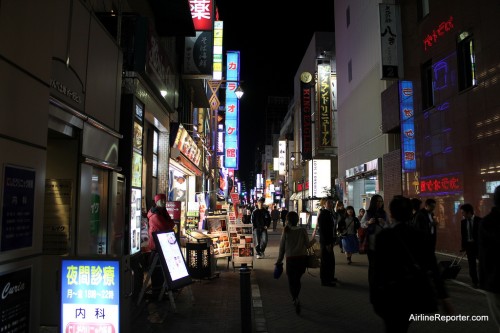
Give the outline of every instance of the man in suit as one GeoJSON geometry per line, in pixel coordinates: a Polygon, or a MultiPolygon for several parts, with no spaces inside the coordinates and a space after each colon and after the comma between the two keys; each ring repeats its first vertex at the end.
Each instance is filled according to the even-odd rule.
{"type": "Polygon", "coordinates": [[[461,221],[461,252],[465,251],[467,256],[469,269],[469,274],[471,278],[473,287],[477,289],[479,280],[478,281],[477,265],[476,261],[478,258],[478,236],[479,224],[481,220],[480,218],[474,215],[473,205],[467,203],[462,205],[461,205],[460,209],[462,213],[463,218],[461,221]]]}
{"type": "Polygon", "coordinates": [[[479,226],[478,238],[479,248],[479,278],[480,288],[485,291],[492,316],[495,321],[498,328],[500,329],[500,257],[498,254],[498,244],[500,244],[500,186],[497,186],[494,192],[494,206],[489,214],[484,217],[479,226]]]}
{"type": "Polygon", "coordinates": [[[424,233],[432,248],[435,252],[437,237],[437,222],[434,218],[434,212],[436,205],[436,200],[430,198],[425,201],[424,209],[423,207],[417,214],[415,218],[414,227],[424,233]]]}

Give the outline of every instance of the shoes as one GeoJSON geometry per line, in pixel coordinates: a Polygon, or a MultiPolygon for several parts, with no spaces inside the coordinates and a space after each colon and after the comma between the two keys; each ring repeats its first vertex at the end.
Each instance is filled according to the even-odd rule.
{"type": "Polygon", "coordinates": [[[257,254],[256,257],[257,259],[261,259],[263,257],[259,254],[257,254]]]}
{"type": "Polygon", "coordinates": [[[301,310],[300,300],[298,298],[294,300],[294,302],[295,310],[297,314],[300,314],[301,310]]]}
{"type": "Polygon", "coordinates": [[[327,287],[335,287],[336,285],[336,283],[335,282],[332,282],[328,283],[323,283],[320,285],[327,287]]]}
{"type": "Polygon", "coordinates": [[[352,261],[350,257],[348,258],[347,258],[349,266],[352,262],[352,261]]]}

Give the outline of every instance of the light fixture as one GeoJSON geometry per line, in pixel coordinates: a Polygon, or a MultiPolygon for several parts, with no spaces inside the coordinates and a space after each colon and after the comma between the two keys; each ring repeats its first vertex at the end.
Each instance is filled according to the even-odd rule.
{"type": "Polygon", "coordinates": [[[292,153],[290,159],[292,161],[296,160],[295,159],[294,153],[292,153]]]}
{"type": "Polygon", "coordinates": [[[243,96],[244,92],[242,88],[241,89],[241,85],[238,85],[238,86],[234,92],[234,93],[238,99],[239,100],[243,96]]]}

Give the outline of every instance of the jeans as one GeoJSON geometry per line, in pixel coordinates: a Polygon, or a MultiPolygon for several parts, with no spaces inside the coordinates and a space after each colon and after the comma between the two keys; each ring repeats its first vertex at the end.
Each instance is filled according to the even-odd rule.
{"type": "Polygon", "coordinates": [[[254,233],[255,249],[258,255],[263,254],[264,254],[268,241],[268,236],[267,229],[254,229],[254,233]]]}

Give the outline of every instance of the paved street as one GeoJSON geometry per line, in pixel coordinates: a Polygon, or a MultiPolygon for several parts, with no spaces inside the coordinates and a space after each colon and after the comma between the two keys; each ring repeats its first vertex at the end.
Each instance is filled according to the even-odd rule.
{"type": "MultiPolygon", "coordinates": [[[[353,264],[348,266],[344,255],[336,246],[336,274],[340,281],[336,288],[322,287],[319,278],[319,269],[312,269],[303,276],[301,295],[302,312],[300,316],[296,314],[288,290],[287,280],[285,274],[278,280],[273,279],[274,263],[276,259],[281,229],[270,234],[266,258],[254,261],[254,265],[251,275],[253,307],[252,321],[252,332],[347,332],[366,333],[383,332],[382,321],[374,313],[368,299],[367,270],[367,259],[365,255],[353,255],[353,264]]],[[[153,324],[147,319],[151,312],[151,304],[144,303],[134,311],[134,323],[132,331],[149,332],[197,332],[209,330],[211,332],[241,332],[240,299],[240,275],[238,270],[234,271],[231,266],[227,269],[227,262],[224,258],[218,260],[219,277],[198,281],[174,294],[177,311],[175,313],[168,298],[157,305],[158,312],[165,318],[163,323],[153,324]]],[[[481,291],[470,288],[466,260],[457,281],[448,281],[447,284],[457,315],[489,315],[487,304],[484,296],[481,291]]],[[[492,322],[453,321],[447,322],[421,322],[413,322],[408,332],[472,332],[476,330],[480,332],[498,332],[492,322]]]]}

